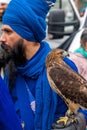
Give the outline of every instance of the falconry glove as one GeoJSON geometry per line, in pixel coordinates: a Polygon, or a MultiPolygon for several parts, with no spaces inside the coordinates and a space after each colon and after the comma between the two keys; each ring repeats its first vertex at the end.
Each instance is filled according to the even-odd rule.
{"type": "Polygon", "coordinates": [[[69,118],[67,123],[65,127],[62,123],[57,123],[52,126],[52,130],[86,130],[86,121],[84,115],[81,113],[76,114],[78,115],[73,115],[69,118]],[[76,116],[74,117],[76,120],[72,122],[73,116],[76,116]]]}

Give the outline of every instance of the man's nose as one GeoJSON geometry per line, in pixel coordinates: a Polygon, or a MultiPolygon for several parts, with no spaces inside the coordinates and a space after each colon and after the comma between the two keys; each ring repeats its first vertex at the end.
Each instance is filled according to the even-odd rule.
{"type": "Polygon", "coordinates": [[[0,42],[5,42],[6,40],[6,38],[3,32],[0,37],[0,42]]]}

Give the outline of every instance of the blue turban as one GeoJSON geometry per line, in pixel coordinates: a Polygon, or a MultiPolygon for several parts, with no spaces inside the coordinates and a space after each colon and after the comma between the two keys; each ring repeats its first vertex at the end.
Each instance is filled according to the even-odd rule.
{"type": "Polygon", "coordinates": [[[18,34],[23,38],[29,41],[40,42],[45,38],[46,34],[46,21],[45,23],[46,16],[51,6],[50,5],[54,3],[57,0],[11,0],[11,1],[8,6],[8,8],[7,8],[2,20],[2,23],[8,25],[18,34]]]}

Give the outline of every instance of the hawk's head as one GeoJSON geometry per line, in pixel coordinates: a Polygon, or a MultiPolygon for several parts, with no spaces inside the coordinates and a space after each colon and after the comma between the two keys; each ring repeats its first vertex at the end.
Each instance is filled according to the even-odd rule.
{"type": "Polygon", "coordinates": [[[57,62],[60,63],[58,62],[62,63],[61,62],[64,57],[69,55],[69,53],[64,50],[60,49],[53,49],[48,55],[46,59],[46,66],[49,67],[57,63],[57,62]]]}

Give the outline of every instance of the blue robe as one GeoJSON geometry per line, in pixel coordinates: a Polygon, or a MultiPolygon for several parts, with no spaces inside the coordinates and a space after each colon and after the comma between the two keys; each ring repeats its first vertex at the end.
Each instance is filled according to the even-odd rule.
{"type": "Polygon", "coordinates": [[[0,130],[22,130],[21,123],[15,111],[13,102],[12,101],[12,100],[7,87],[3,79],[0,77],[0,130]]]}

